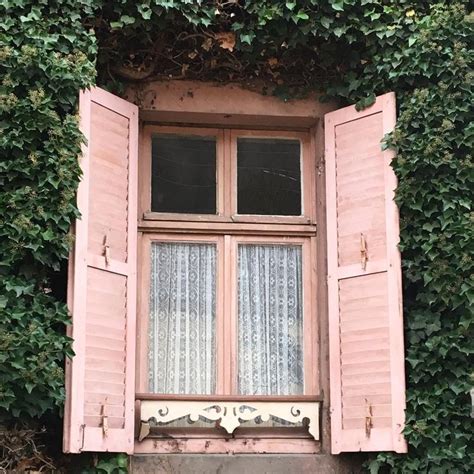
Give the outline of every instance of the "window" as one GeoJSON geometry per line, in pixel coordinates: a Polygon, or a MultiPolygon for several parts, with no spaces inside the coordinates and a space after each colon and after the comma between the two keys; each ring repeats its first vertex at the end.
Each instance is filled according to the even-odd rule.
{"type": "Polygon", "coordinates": [[[142,192],[140,229],[142,233],[140,268],[141,278],[140,323],[142,334],[140,348],[140,391],[144,393],[170,395],[281,396],[316,395],[316,315],[311,296],[314,292],[315,222],[311,196],[314,192],[313,156],[310,149],[308,132],[145,126],[141,160],[140,188],[142,192]]]}
{"type": "Polygon", "coordinates": [[[301,215],[301,144],[299,140],[272,138],[237,137],[237,213],[242,214],[271,215],[301,215]]]}
{"type": "Polygon", "coordinates": [[[156,134],[152,136],[152,149],[151,210],[158,212],[205,214],[216,214],[216,137],[212,136],[156,134]]]}
{"type": "MultiPolygon", "coordinates": [[[[75,237],[68,278],[68,302],[72,315],[73,358],[66,361],[65,452],[102,451],[136,453],[171,452],[202,453],[245,452],[316,453],[325,442],[333,454],[352,451],[407,451],[402,432],[404,424],[404,373],[400,257],[398,250],[398,217],[392,194],[397,182],[390,166],[393,153],[380,147],[381,138],[395,125],[395,101],[393,93],[378,97],[374,105],[361,112],[350,106],[327,113],[313,102],[284,104],[233,88],[200,86],[193,116],[186,111],[187,123],[228,123],[224,128],[139,126],[138,107],[97,87],[80,94],[81,128],[86,136],[81,161],[83,176],[78,189],[78,206],[82,216],[74,225],[75,237]],[[261,123],[272,124],[274,131],[257,130],[261,123]],[[256,130],[235,128],[244,124],[254,123],[256,130]],[[160,425],[160,434],[150,433],[153,423],[160,425]],[[317,132],[308,130],[318,120],[317,132]],[[318,429],[321,408],[323,429],[318,429]],[[192,433],[188,421],[198,427],[192,433]],[[298,129],[283,131],[290,124],[298,129]]],[[[164,114],[175,122],[196,97],[181,85],[163,85],[159,107],[174,107],[164,114]]],[[[152,99],[148,109],[143,111],[143,120],[161,120],[152,99]]]]}

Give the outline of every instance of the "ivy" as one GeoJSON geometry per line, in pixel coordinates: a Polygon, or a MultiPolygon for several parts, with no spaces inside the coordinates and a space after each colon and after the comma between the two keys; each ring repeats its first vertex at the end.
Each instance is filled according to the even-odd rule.
{"type": "Polygon", "coordinates": [[[78,129],[76,113],[77,90],[93,83],[95,75],[94,61],[96,48],[93,35],[84,28],[81,21],[88,2],[17,2],[3,2],[0,23],[0,76],[2,80],[0,88],[0,150],[0,323],[0,419],[4,421],[37,417],[62,406],[64,398],[64,357],[71,354],[69,338],[65,337],[64,328],[69,319],[66,306],[53,295],[51,289],[51,274],[58,271],[68,255],[70,245],[69,228],[78,214],[75,204],[75,194],[80,175],[78,159],[82,137],[78,129]]]}
{"type": "Polygon", "coordinates": [[[128,456],[122,453],[117,455],[106,454],[101,456],[100,459],[97,456],[93,461],[93,466],[84,468],[81,470],[81,474],[127,474],[128,470],[128,456]]]}
{"type": "Polygon", "coordinates": [[[379,93],[394,90],[398,96],[399,116],[396,131],[386,141],[398,151],[394,166],[399,182],[396,199],[400,209],[404,299],[407,388],[407,421],[405,433],[409,446],[408,455],[375,454],[365,467],[372,472],[474,472],[474,459],[469,391],[472,386],[473,318],[473,232],[472,97],[472,19],[468,1],[358,0],[249,0],[243,1],[193,0],[4,0],[0,17],[0,150],[0,414],[3,420],[40,416],[61,407],[64,396],[62,367],[64,356],[70,353],[70,342],[63,332],[69,318],[56,281],[62,279],[70,244],[68,229],[78,214],[74,200],[80,173],[77,159],[81,143],[76,114],[78,90],[94,83],[118,89],[126,81],[185,79],[237,82],[248,87],[289,100],[317,90],[326,98],[367,107],[379,93]]]}

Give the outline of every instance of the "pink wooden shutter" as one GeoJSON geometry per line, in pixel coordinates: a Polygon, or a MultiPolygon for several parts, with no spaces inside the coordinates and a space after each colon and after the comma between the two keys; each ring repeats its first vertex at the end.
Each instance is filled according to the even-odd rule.
{"type": "Polygon", "coordinates": [[[84,147],[81,162],[83,175],[78,191],[78,206],[82,216],[75,223],[75,244],[70,262],[68,299],[73,321],[71,331],[75,356],[66,365],[66,397],[64,443],[64,452],[104,451],[133,453],[134,439],[134,418],[136,275],[137,219],[137,186],[138,110],[136,106],[98,88],[80,94],[80,114],[81,128],[88,142],[84,147]]]}
{"type": "Polygon", "coordinates": [[[331,428],[332,452],[392,450],[398,452],[406,452],[406,445],[401,432],[404,426],[405,390],[400,256],[397,246],[399,235],[398,212],[393,199],[396,186],[396,178],[390,165],[394,152],[381,150],[381,138],[395,127],[395,95],[390,93],[379,97],[373,106],[359,113],[352,106],[325,115],[328,258],[328,303],[329,307],[331,428]]]}

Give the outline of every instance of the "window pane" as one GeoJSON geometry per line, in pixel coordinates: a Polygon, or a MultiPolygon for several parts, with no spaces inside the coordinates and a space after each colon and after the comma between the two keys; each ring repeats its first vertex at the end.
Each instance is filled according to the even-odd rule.
{"type": "Polygon", "coordinates": [[[208,244],[182,243],[153,243],[151,250],[151,271],[149,345],[149,392],[173,394],[214,394],[216,379],[216,336],[215,332],[216,314],[216,245],[208,244]]]}
{"type": "Polygon", "coordinates": [[[300,144],[299,140],[277,139],[245,138],[238,138],[237,143],[238,179],[238,214],[280,215],[301,215],[301,185],[300,162],[300,144]]]}
{"type": "Polygon", "coordinates": [[[238,372],[239,393],[247,395],[291,395],[302,394],[304,389],[303,368],[303,311],[302,288],[302,252],[300,246],[278,245],[247,245],[239,245],[238,258],[238,372]]]}
{"type": "Polygon", "coordinates": [[[152,200],[151,207],[152,211],[161,212],[216,214],[216,137],[173,135],[165,135],[161,134],[152,136],[152,200]]]}

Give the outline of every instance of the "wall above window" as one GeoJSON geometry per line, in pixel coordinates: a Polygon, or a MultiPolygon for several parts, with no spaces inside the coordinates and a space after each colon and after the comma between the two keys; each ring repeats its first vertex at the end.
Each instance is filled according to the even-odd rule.
{"type": "Polygon", "coordinates": [[[326,113],[337,108],[334,102],[321,103],[316,95],[311,96],[306,99],[284,101],[273,96],[266,96],[244,89],[240,86],[233,84],[224,85],[191,81],[170,81],[168,82],[151,82],[145,85],[135,86],[130,86],[125,95],[126,99],[137,104],[140,108],[140,119],[149,122],[203,124],[209,125],[216,124],[235,127],[240,126],[256,128],[308,128],[314,126],[321,117],[326,113]]]}

